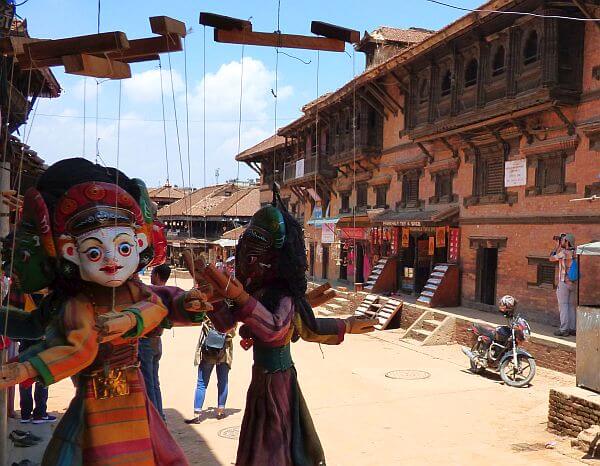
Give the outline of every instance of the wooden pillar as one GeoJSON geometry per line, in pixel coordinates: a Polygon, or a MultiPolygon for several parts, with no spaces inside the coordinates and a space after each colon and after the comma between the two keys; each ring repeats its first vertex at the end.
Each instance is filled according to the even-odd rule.
{"type": "Polygon", "coordinates": [[[508,54],[506,78],[507,80],[507,97],[512,98],[517,94],[517,79],[519,71],[521,54],[521,30],[517,27],[511,27],[509,35],[509,41],[508,54]]]}
{"type": "Polygon", "coordinates": [[[460,53],[454,47],[453,58],[453,62],[454,68],[453,77],[451,85],[451,114],[456,116],[459,112],[459,90],[462,85],[464,76],[463,75],[463,59],[460,53]]]}
{"type": "Polygon", "coordinates": [[[437,91],[439,87],[439,68],[436,63],[432,61],[430,71],[429,101],[428,112],[428,122],[431,123],[435,121],[437,114],[437,91]]]}
{"type": "MultiPolygon", "coordinates": [[[[544,27],[543,34],[539,37],[542,55],[542,82],[544,86],[552,86],[558,83],[558,20],[555,18],[544,18],[543,23],[544,27]]],[[[544,15],[556,15],[560,14],[560,10],[544,10],[544,15]]]]}
{"type": "Polygon", "coordinates": [[[489,62],[490,48],[488,44],[484,41],[480,41],[479,48],[479,55],[477,77],[477,106],[480,108],[484,106],[486,101],[485,90],[485,85],[487,77],[487,72],[489,68],[489,62]]]}

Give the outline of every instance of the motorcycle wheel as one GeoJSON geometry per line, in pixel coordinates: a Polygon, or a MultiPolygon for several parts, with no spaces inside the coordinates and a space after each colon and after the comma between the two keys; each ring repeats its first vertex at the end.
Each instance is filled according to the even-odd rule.
{"type": "Polygon", "coordinates": [[[523,355],[517,355],[517,367],[514,366],[513,359],[512,357],[507,359],[500,365],[499,369],[500,375],[504,383],[509,386],[519,388],[529,385],[532,379],[534,378],[536,370],[536,364],[534,359],[523,355]]]}
{"type": "MultiPolygon", "coordinates": [[[[470,371],[475,374],[481,374],[485,371],[485,367],[481,366],[474,362],[475,361],[470,360],[470,371]]],[[[480,346],[483,344],[479,341],[476,341],[474,345],[472,346],[471,351],[475,354],[479,353],[480,349],[480,346]]]]}

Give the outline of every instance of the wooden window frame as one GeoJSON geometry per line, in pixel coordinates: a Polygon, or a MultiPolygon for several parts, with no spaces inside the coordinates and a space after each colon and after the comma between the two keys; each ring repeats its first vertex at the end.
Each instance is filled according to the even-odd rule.
{"type": "Polygon", "coordinates": [[[339,193],[340,197],[340,206],[339,213],[341,214],[346,213],[350,213],[351,212],[350,203],[351,192],[349,191],[345,191],[347,192],[341,192],[339,193]],[[347,202],[345,207],[344,204],[345,204],[344,200],[348,201],[347,202]]]}
{"type": "Polygon", "coordinates": [[[373,187],[375,194],[376,201],[375,204],[375,208],[382,208],[386,209],[390,207],[387,203],[387,199],[389,190],[389,185],[385,184],[381,185],[378,185],[373,187]],[[380,194],[383,190],[383,202],[381,203],[379,198],[380,194]]]}
{"type": "Polygon", "coordinates": [[[557,195],[576,192],[576,187],[575,183],[566,183],[566,165],[573,159],[572,155],[560,150],[559,152],[552,152],[528,157],[528,165],[535,167],[535,174],[534,185],[526,188],[526,196],[557,195]],[[551,160],[555,161],[557,158],[560,165],[560,182],[548,185],[545,183],[544,172],[544,168],[551,160]]]}
{"type": "Polygon", "coordinates": [[[539,61],[540,57],[540,35],[537,29],[530,29],[527,33],[523,42],[523,46],[522,50],[521,59],[522,64],[526,67],[530,66],[539,61]],[[533,34],[537,35],[536,36],[535,49],[535,55],[527,55],[527,50],[530,45],[530,40],[533,34]]]}
{"type": "Polygon", "coordinates": [[[535,282],[527,282],[528,287],[547,289],[551,290],[556,288],[556,279],[557,263],[549,261],[548,257],[532,255],[527,257],[528,265],[536,267],[536,275],[535,282]],[[550,282],[545,275],[551,268],[553,269],[552,281],[550,282]]]}
{"type": "Polygon", "coordinates": [[[471,57],[466,63],[464,70],[464,74],[463,78],[464,86],[463,84],[464,89],[469,89],[477,85],[478,81],[479,67],[479,62],[476,57],[471,57]],[[470,74],[473,70],[472,66],[474,63],[474,73],[475,71],[474,77],[470,74]],[[466,75],[469,73],[469,76],[466,75]]]}
{"type": "Polygon", "coordinates": [[[492,56],[491,65],[491,77],[496,78],[501,76],[505,74],[506,70],[506,57],[507,59],[506,49],[503,44],[499,44],[495,49],[492,56]],[[499,55],[500,50],[502,50],[502,66],[497,68],[496,60],[499,55]]]}
{"type": "Polygon", "coordinates": [[[435,190],[435,194],[429,200],[429,204],[441,204],[454,202],[457,200],[457,196],[454,192],[454,179],[456,175],[456,170],[443,170],[434,173],[431,175],[435,190]],[[443,179],[448,180],[450,184],[450,194],[442,194],[440,190],[443,179]]]}
{"type": "Polygon", "coordinates": [[[413,208],[418,207],[422,204],[419,198],[420,184],[420,179],[422,175],[422,170],[408,170],[401,174],[402,186],[402,190],[401,199],[397,206],[404,208],[413,208]],[[416,185],[416,197],[414,198],[411,197],[411,190],[409,184],[407,184],[415,181],[416,185]]]}
{"type": "Polygon", "coordinates": [[[368,203],[368,184],[365,182],[361,183],[357,183],[356,188],[356,212],[365,212],[369,208],[368,203]],[[361,202],[362,200],[360,195],[364,188],[364,203],[361,202]]]}

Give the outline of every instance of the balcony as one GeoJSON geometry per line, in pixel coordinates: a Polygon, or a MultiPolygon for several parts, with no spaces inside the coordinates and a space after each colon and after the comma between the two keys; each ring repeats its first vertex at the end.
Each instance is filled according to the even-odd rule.
{"type": "Polygon", "coordinates": [[[335,177],[335,170],[329,166],[325,157],[310,156],[294,161],[285,163],[284,166],[283,182],[286,184],[300,184],[312,178],[316,175],[320,176],[331,177],[335,177]]]}
{"type": "Polygon", "coordinates": [[[347,134],[336,137],[332,152],[328,158],[330,165],[337,166],[347,164],[355,160],[361,160],[368,157],[380,155],[382,146],[383,132],[374,129],[367,131],[359,131],[356,135],[356,145],[352,134],[347,134]]]}

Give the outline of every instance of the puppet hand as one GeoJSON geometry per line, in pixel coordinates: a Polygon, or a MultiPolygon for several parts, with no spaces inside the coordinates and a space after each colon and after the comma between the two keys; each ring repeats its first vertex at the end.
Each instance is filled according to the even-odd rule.
{"type": "Polygon", "coordinates": [[[306,294],[306,298],[312,308],[317,307],[333,299],[336,295],[336,291],[331,289],[329,283],[327,287],[321,286],[306,294]]]}
{"type": "Polygon", "coordinates": [[[206,264],[201,257],[195,259],[192,250],[185,250],[182,254],[186,268],[194,280],[198,289],[205,294],[207,300],[212,301],[215,294],[213,285],[207,278],[205,274],[206,264]]]}
{"type": "Polygon", "coordinates": [[[0,389],[7,388],[25,381],[29,379],[34,378],[38,375],[34,368],[29,362],[21,363],[17,363],[15,362],[0,366],[0,389]]]}
{"type": "Polygon", "coordinates": [[[378,324],[378,319],[366,319],[360,318],[356,316],[352,316],[345,319],[346,333],[351,334],[361,334],[371,332],[375,330],[374,326],[378,324]]]}
{"type": "Polygon", "coordinates": [[[207,301],[208,299],[206,295],[199,290],[194,289],[186,292],[183,305],[185,310],[189,312],[208,312],[213,310],[213,306],[207,301]]]}
{"type": "Polygon", "coordinates": [[[137,321],[134,315],[129,312],[119,312],[113,311],[97,316],[95,326],[98,333],[98,342],[101,343],[107,342],[115,339],[122,335],[137,325],[137,321]]]}

